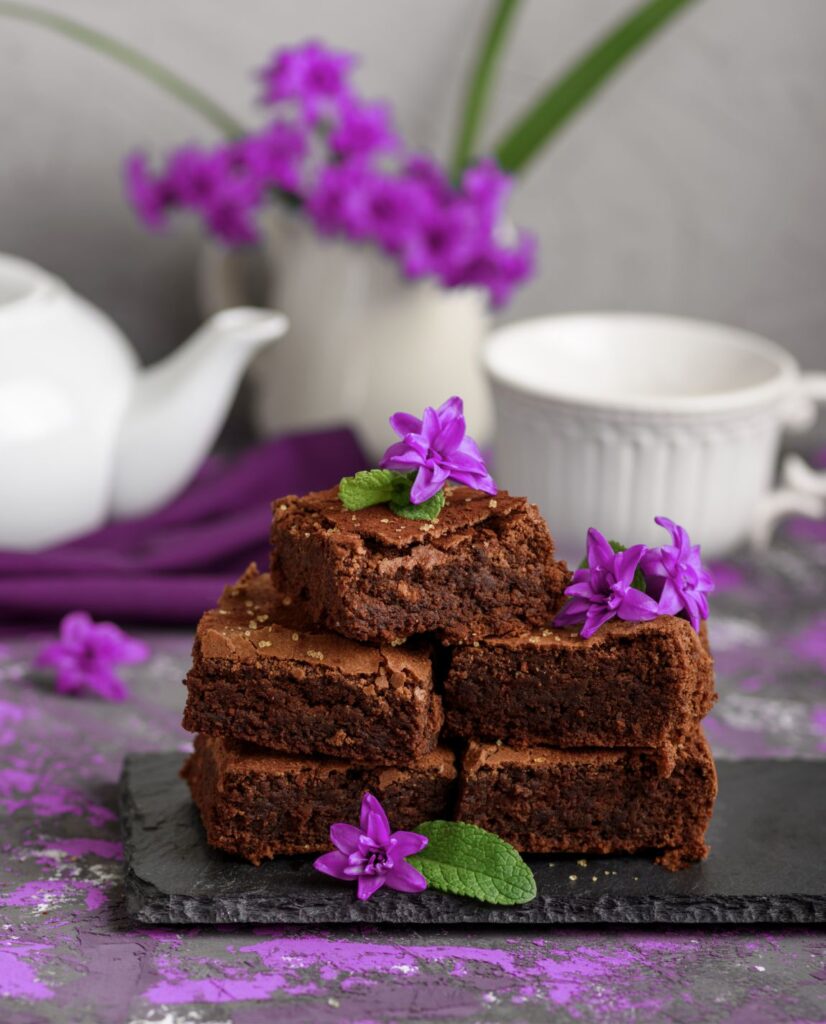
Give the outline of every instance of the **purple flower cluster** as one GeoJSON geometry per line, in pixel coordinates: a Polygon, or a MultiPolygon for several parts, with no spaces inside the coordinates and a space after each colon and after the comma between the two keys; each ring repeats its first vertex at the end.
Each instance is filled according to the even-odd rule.
{"type": "Polygon", "coordinates": [[[107,700],[122,701],[129,695],[126,687],[115,671],[117,665],[143,662],[149,657],[149,649],[144,643],[128,635],[112,622],[94,622],[86,612],[78,610],[69,613],[61,620],[58,640],[45,645],[38,655],[35,664],[40,667],[49,667],[55,669],[57,693],[74,695],[86,691],[93,692],[107,700]]]}
{"type": "Polygon", "coordinates": [[[132,154],[125,166],[125,184],[130,201],[146,227],[163,229],[172,210],[186,208],[198,214],[215,237],[231,246],[257,241],[256,213],[274,194],[303,209],[319,233],[374,244],[394,259],[408,279],[433,278],[445,287],[474,286],[486,289],[494,306],[501,306],[534,271],[536,248],[534,237],[516,231],[506,244],[502,239],[503,214],[511,180],[489,158],[467,169],[456,186],[432,158],[408,153],[394,127],[391,110],[385,104],[365,101],[354,92],[350,79],[357,58],[313,42],[279,52],[261,74],[264,103],[277,107],[277,117],[265,129],[208,150],[189,145],[174,152],[161,172],[153,174],[143,153],[132,154]]]}
{"type": "Polygon", "coordinates": [[[317,858],[314,864],[315,869],[343,881],[357,882],[357,895],[360,900],[366,900],[384,885],[401,892],[412,893],[423,891],[428,886],[423,875],[404,859],[419,852],[428,844],[428,838],[418,833],[399,831],[391,832],[387,816],[379,801],[369,793],[365,793],[362,800],[359,827],[345,823],[335,823],[330,828],[330,839],[336,849],[317,858]]]}
{"type": "Polygon", "coordinates": [[[390,425],[402,440],[389,446],[380,463],[380,468],[404,473],[416,471],[416,476],[410,491],[410,503],[418,505],[433,497],[449,479],[494,495],[498,493],[496,485],[488,472],[483,458],[474,440],[467,435],[462,398],[453,395],[437,409],[430,407],[426,408],[421,419],[405,412],[396,412],[390,419],[390,425]]]}
{"type": "Polygon", "coordinates": [[[660,615],[682,615],[688,618],[693,628],[699,632],[701,620],[708,617],[707,594],[715,589],[712,577],[702,564],[699,545],[692,545],[685,529],[666,517],[656,517],[654,522],[671,532],[672,544],[650,549],[641,544],[617,551],[597,529],[588,530],[586,565],[574,571],[572,584],[564,591],[570,600],[553,621],[555,626],[583,625],[579,635],[588,638],[606,622],[615,617],[627,621],[648,621],[660,615]],[[635,585],[640,573],[644,583],[644,590],[635,585]]]}

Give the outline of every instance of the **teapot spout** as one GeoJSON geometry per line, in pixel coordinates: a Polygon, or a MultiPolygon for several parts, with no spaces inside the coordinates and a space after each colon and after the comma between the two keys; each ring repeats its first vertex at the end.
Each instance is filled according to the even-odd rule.
{"type": "Polygon", "coordinates": [[[112,506],[115,517],[124,518],[147,514],[173,498],[190,481],[208,453],[226,417],[241,378],[251,358],[261,348],[284,335],[289,325],[286,317],[278,311],[248,307],[237,307],[217,313],[172,354],[142,372],[137,378],[123,422],[116,453],[112,506]]]}

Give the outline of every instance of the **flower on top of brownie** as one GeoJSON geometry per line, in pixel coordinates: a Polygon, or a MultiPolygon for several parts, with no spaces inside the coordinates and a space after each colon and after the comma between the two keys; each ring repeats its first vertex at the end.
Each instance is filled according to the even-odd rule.
{"type": "Polygon", "coordinates": [[[390,425],[400,439],[387,449],[377,469],[366,470],[341,480],[339,487],[339,498],[348,510],[355,511],[379,504],[388,504],[393,513],[408,519],[432,521],[437,518],[445,502],[444,485],[450,480],[495,496],[498,488],[489,473],[477,444],[467,433],[462,398],[453,395],[437,408],[427,407],[421,418],[399,411],[389,418],[390,425]]]}
{"type": "Polygon", "coordinates": [[[687,618],[698,633],[701,620],[708,617],[708,594],[715,588],[712,577],[702,564],[699,545],[692,545],[686,530],[666,517],[658,516],[654,522],[670,531],[672,543],[654,549],[641,544],[628,548],[614,541],[609,541],[595,528],[588,529],[587,554],[564,593],[570,599],[556,617],[553,624],[559,627],[581,625],[580,636],[588,638],[606,622],[613,618],[635,622],[652,620],[660,615],[679,615],[687,618]]]}

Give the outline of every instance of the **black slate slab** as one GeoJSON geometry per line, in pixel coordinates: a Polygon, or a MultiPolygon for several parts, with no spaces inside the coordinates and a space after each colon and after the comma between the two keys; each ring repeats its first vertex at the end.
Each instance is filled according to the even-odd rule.
{"type": "Polygon", "coordinates": [[[121,780],[121,810],[125,843],[127,908],[132,918],[148,924],[218,923],[286,923],[329,924],[347,922],[432,924],[667,923],[813,923],[826,921],[826,817],[823,813],[823,795],[826,790],[826,762],[751,760],[718,763],[720,793],[709,835],[712,851],[708,861],[674,874],[641,857],[587,857],[583,867],[576,857],[528,857],[537,879],[538,895],[529,905],[496,907],[430,890],[414,897],[384,890],[365,903],[354,899],[354,888],[334,881],[312,870],[312,857],[281,857],[258,868],[209,848],[185,784],[179,779],[180,753],[132,755],[126,759],[121,780]]]}

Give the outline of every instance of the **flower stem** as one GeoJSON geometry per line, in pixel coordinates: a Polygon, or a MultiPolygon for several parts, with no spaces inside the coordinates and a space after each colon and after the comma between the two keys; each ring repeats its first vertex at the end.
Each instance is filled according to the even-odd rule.
{"type": "Polygon", "coordinates": [[[478,59],[468,86],[460,124],[459,133],[450,169],[453,178],[457,179],[474,154],[473,150],[481,121],[487,102],[496,63],[520,0],[500,0],[491,18],[478,59]]]}
{"type": "Polygon", "coordinates": [[[131,69],[202,116],[228,138],[242,136],[246,130],[242,124],[198,88],[181,78],[177,74],[131,47],[96,30],[58,14],[37,7],[6,0],[0,0],[0,15],[17,19],[45,27],[92,49],[131,69]]]}
{"type": "Polygon", "coordinates": [[[550,139],[567,119],[600,87],[615,69],[673,16],[693,0],[648,0],[614,28],[540,96],[495,148],[494,152],[502,168],[511,173],[520,171],[550,139]]]}

